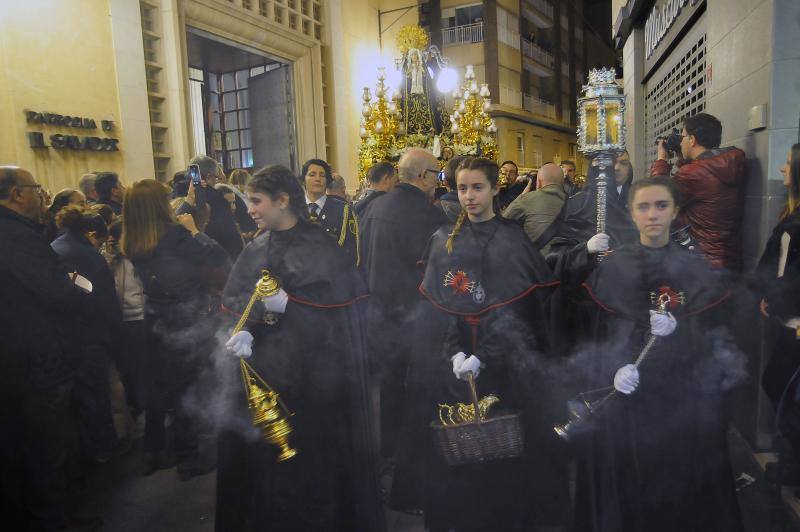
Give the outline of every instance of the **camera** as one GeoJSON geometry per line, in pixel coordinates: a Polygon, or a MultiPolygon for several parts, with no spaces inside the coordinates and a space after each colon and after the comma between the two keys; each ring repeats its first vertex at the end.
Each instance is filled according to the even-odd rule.
{"type": "Polygon", "coordinates": [[[671,133],[666,137],[658,137],[656,141],[656,145],[658,142],[658,140],[664,140],[664,148],[669,152],[679,154],[680,152],[680,147],[682,136],[679,130],[675,128],[673,128],[671,133]]]}

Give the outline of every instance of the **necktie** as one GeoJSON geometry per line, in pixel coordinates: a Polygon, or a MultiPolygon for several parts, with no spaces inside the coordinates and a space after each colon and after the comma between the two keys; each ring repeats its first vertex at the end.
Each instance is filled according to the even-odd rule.
{"type": "Polygon", "coordinates": [[[319,205],[316,203],[310,203],[308,204],[309,212],[311,218],[316,218],[319,210],[319,205]]]}

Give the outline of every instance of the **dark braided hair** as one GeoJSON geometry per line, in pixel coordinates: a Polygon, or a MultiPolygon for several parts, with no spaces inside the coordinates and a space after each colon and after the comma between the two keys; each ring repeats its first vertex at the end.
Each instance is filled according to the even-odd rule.
{"type": "Polygon", "coordinates": [[[262,168],[255,172],[247,185],[247,189],[253,192],[260,192],[269,196],[273,201],[282,193],[286,193],[289,197],[289,207],[296,216],[302,221],[308,221],[308,212],[305,201],[305,194],[299,182],[289,168],[281,165],[271,165],[262,168]]]}

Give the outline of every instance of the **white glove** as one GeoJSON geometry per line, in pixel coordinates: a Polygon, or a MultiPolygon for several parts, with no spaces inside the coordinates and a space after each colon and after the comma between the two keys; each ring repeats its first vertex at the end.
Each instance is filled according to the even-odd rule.
{"type": "Polygon", "coordinates": [[[598,233],[589,239],[587,243],[587,249],[590,254],[594,254],[607,251],[609,250],[609,236],[604,233],[598,233]]]}
{"type": "Polygon", "coordinates": [[[477,378],[480,372],[481,362],[476,356],[472,355],[467,358],[461,363],[460,367],[454,370],[456,377],[462,380],[466,380],[468,372],[472,372],[474,378],[477,378]]]}
{"type": "Polygon", "coordinates": [[[276,294],[262,298],[262,301],[267,311],[275,313],[284,313],[288,300],[288,295],[281,287],[276,294]]]}
{"type": "Polygon", "coordinates": [[[628,395],[637,389],[639,382],[639,373],[637,367],[631,363],[620,368],[616,373],[614,379],[614,388],[621,393],[628,395]]]}
{"type": "Polygon", "coordinates": [[[673,333],[677,326],[677,322],[671,313],[660,313],[651,309],[650,312],[651,333],[655,336],[667,336],[673,333]]]}
{"type": "Polygon", "coordinates": [[[452,362],[453,368],[453,372],[457,379],[459,376],[458,371],[466,358],[466,353],[460,352],[450,358],[452,362]]]}
{"type": "Polygon", "coordinates": [[[226,344],[226,347],[231,354],[240,358],[249,358],[252,354],[252,346],[254,339],[251,333],[246,330],[242,330],[233,335],[226,344]]]}

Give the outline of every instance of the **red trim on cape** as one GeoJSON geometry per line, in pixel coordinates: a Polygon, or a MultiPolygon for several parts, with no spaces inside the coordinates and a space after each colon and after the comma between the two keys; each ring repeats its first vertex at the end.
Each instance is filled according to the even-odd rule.
{"type": "Polygon", "coordinates": [[[731,296],[730,290],[726,289],[725,293],[717,300],[702,308],[697,310],[690,313],[684,314],[684,316],[690,316],[698,314],[718,305],[727,299],[731,296]]]}
{"type": "MultiPolygon", "coordinates": [[[[319,304],[289,295],[289,300],[300,304],[317,308],[343,308],[352,305],[361,300],[368,298],[371,294],[365,294],[341,303],[331,304],[319,304]]],[[[220,304],[220,311],[231,314],[238,317],[241,317],[241,313],[228,308],[224,304],[220,304]]],[[[262,320],[249,319],[248,321],[259,323],[266,323],[262,320]]]]}
{"type": "Polygon", "coordinates": [[[447,308],[434,301],[425,291],[422,284],[418,288],[419,292],[436,308],[451,315],[466,317],[476,317],[484,314],[491,310],[505,306],[514,302],[528,295],[538,288],[552,287],[560,284],[559,279],[548,283],[536,283],[521,293],[505,301],[491,305],[476,313],[468,313],[455,311],[447,308]]]}
{"type": "MultiPolygon", "coordinates": [[[[726,289],[724,294],[718,299],[699,309],[682,315],[681,317],[687,317],[699,314],[720,304],[731,296],[730,290],[726,289]]],[[[603,304],[595,295],[588,284],[584,282],[582,285],[594,302],[604,310],[612,314],[616,314],[618,312],[603,304]]]]}
{"type": "Polygon", "coordinates": [[[591,289],[592,288],[585,281],[581,286],[587,291],[591,299],[599,306],[604,310],[615,315],[616,311],[608,307],[597,298],[591,289]]]}

